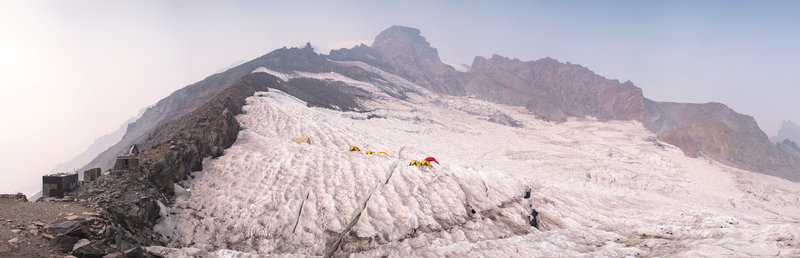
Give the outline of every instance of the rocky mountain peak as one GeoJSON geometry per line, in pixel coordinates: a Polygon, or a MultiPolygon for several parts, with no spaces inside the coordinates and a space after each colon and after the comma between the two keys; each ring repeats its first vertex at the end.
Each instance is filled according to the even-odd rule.
{"type": "Polygon", "coordinates": [[[380,33],[376,37],[373,43],[372,47],[385,56],[391,58],[403,58],[416,63],[422,61],[440,62],[437,49],[431,47],[429,42],[421,35],[419,29],[394,25],[380,33]]]}
{"type": "MultiPolygon", "coordinates": [[[[463,75],[458,72],[452,67],[441,62],[437,49],[433,48],[430,44],[420,33],[419,29],[394,25],[378,34],[375,39],[371,48],[377,56],[375,61],[366,60],[383,67],[396,74],[406,78],[420,85],[436,92],[454,95],[465,95],[463,86],[465,79],[463,75]]],[[[343,58],[347,56],[368,56],[368,51],[347,51],[330,54],[335,58],[343,58]]]]}
{"type": "Polygon", "coordinates": [[[786,139],[789,139],[796,142],[800,141],[800,127],[796,124],[789,120],[787,120],[782,123],[781,127],[778,132],[777,136],[772,139],[773,141],[778,142],[782,141],[786,139]]]}

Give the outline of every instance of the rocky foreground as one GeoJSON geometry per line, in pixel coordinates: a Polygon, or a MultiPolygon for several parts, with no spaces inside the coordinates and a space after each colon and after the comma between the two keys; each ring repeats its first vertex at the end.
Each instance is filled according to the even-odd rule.
{"type": "Polygon", "coordinates": [[[89,257],[144,257],[144,249],[131,247],[125,252],[118,251],[121,247],[116,244],[115,239],[122,235],[118,225],[112,222],[107,214],[101,214],[98,209],[88,207],[86,200],[77,200],[70,197],[37,202],[27,202],[25,196],[21,193],[14,195],[0,195],[0,245],[0,257],[62,257],[66,256],[89,257]]]}

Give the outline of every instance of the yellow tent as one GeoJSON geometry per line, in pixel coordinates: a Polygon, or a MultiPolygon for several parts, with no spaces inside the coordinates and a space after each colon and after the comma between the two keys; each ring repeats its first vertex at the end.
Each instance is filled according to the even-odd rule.
{"type": "Polygon", "coordinates": [[[351,146],[350,149],[350,151],[360,152],[360,149],[359,148],[355,146],[351,146]]]}
{"type": "Polygon", "coordinates": [[[295,137],[291,140],[296,143],[306,143],[311,144],[309,137],[295,137]]]}
{"type": "Polygon", "coordinates": [[[366,154],[374,154],[374,152],[372,151],[367,151],[366,154]]]}

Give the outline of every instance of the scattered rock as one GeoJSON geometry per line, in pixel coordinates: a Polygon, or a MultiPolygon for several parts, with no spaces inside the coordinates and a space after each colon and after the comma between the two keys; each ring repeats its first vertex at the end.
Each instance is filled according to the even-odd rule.
{"type": "Polygon", "coordinates": [[[12,238],[12,239],[8,241],[8,243],[13,244],[17,244],[19,241],[19,239],[17,238],[12,238]]]}
{"type": "Polygon", "coordinates": [[[530,198],[532,189],[530,187],[526,187],[525,192],[524,199],[526,199],[530,198]]]}
{"type": "Polygon", "coordinates": [[[79,240],[79,238],[67,235],[58,235],[54,240],[54,245],[59,249],[64,252],[67,252],[71,251],[74,246],[79,240]]]}
{"type": "Polygon", "coordinates": [[[13,251],[11,250],[13,249],[9,246],[4,245],[0,244],[0,253],[9,252],[13,251]]]}
{"type": "Polygon", "coordinates": [[[27,197],[22,193],[18,193],[16,194],[0,194],[0,198],[9,199],[14,199],[27,202],[27,197]]]}
{"type": "Polygon", "coordinates": [[[82,215],[94,217],[100,217],[101,215],[97,213],[91,212],[83,212],[82,215]]]}
{"type": "Polygon", "coordinates": [[[539,229],[538,214],[538,212],[534,209],[532,209],[532,211],[529,217],[529,223],[531,226],[536,228],[539,229]]]}
{"type": "Polygon", "coordinates": [[[54,236],[50,234],[44,233],[43,232],[42,237],[47,239],[52,240],[54,239],[54,236]]]}
{"type": "Polygon", "coordinates": [[[57,221],[50,224],[45,227],[45,232],[53,235],[66,234],[75,230],[81,226],[81,222],[69,220],[61,221],[57,221]]]}
{"type": "Polygon", "coordinates": [[[18,229],[9,230],[11,231],[11,232],[16,234],[17,233],[21,232],[22,231],[18,229]]]}
{"type": "Polygon", "coordinates": [[[123,252],[126,258],[141,257],[145,257],[146,252],[144,248],[140,246],[139,246],[127,250],[123,252]]]}
{"type": "Polygon", "coordinates": [[[65,218],[68,220],[76,220],[80,218],[80,217],[76,215],[73,215],[65,218]]]}
{"type": "Polygon", "coordinates": [[[87,239],[80,239],[73,247],[73,251],[77,249],[87,245],[91,243],[91,241],[87,239]]]}
{"type": "Polygon", "coordinates": [[[100,242],[95,241],[95,242],[88,243],[80,246],[79,247],[77,243],[72,253],[74,255],[81,257],[95,257],[100,258],[107,254],[106,249],[100,242]]]}
{"type": "Polygon", "coordinates": [[[104,256],[101,257],[103,258],[125,258],[124,254],[120,252],[114,252],[116,253],[111,253],[104,256]]]}

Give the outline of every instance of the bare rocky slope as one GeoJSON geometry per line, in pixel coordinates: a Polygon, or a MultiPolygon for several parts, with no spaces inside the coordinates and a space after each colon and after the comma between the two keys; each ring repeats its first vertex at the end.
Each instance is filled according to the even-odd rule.
{"type": "MultiPolygon", "coordinates": [[[[241,112],[245,99],[258,91],[266,91],[271,88],[287,92],[311,105],[327,108],[360,111],[357,99],[370,99],[369,94],[330,80],[302,78],[285,80],[263,73],[251,73],[261,66],[287,75],[299,71],[311,73],[337,73],[356,80],[373,82],[393,87],[362,67],[340,64],[349,61],[360,61],[394,74],[439,93],[454,95],[468,95],[503,104],[522,106],[543,119],[559,122],[569,117],[591,116],[603,120],[640,120],[663,140],[679,147],[689,156],[704,155],[741,168],[779,176],[799,181],[798,148],[788,143],[777,145],[771,143],[750,117],[739,114],[720,104],[689,104],[663,103],[645,100],[640,89],[631,83],[607,79],[583,67],[547,58],[528,62],[496,56],[488,59],[480,57],[476,58],[469,73],[459,72],[440,61],[438,55],[417,29],[393,26],[377,36],[373,45],[332,51],[329,56],[315,54],[309,44],[304,48],[280,49],[176,91],[145,112],[143,116],[129,127],[122,141],[97,157],[85,167],[109,168],[116,157],[132,144],[140,144],[142,152],[141,176],[117,181],[107,179],[100,185],[107,190],[87,188],[83,193],[109,212],[118,223],[126,226],[139,244],[160,244],[150,233],[159,212],[158,202],[169,205],[177,184],[190,177],[192,171],[201,171],[203,158],[220,156],[236,139],[241,126],[234,117],[241,112]],[[129,188],[135,186],[136,194],[119,192],[129,188]],[[131,194],[131,198],[120,198],[126,194],[131,194]]],[[[403,100],[403,91],[392,91],[390,95],[403,100]]]]}
{"type": "Polygon", "coordinates": [[[797,150],[782,147],[771,142],[763,131],[761,131],[753,118],[749,116],[737,113],[723,104],[718,103],[695,104],[646,101],[647,117],[644,123],[647,128],[658,134],[661,139],[679,147],[690,157],[707,156],[719,161],[740,168],[772,175],[795,181],[800,181],[800,159],[792,153],[797,150]]]}

